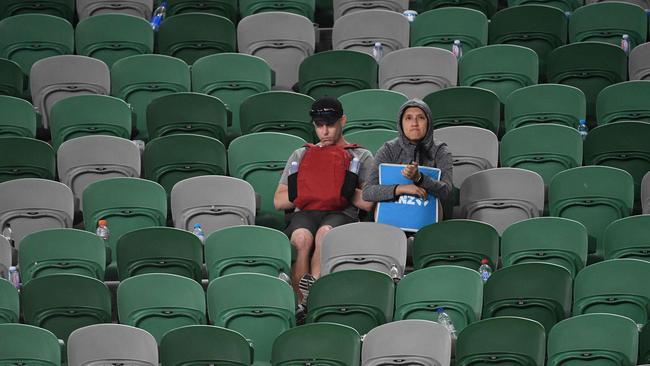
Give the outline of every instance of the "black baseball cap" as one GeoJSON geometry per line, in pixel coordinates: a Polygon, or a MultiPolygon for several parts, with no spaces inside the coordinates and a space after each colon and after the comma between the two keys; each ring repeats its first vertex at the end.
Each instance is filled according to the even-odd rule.
{"type": "Polygon", "coordinates": [[[343,115],[343,108],[340,102],[336,98],[328,96],[324,96],[317,100],[313,103],[311,108],[310,115],[313,121],[317,123],[323,123],[329,125],[333,124],[340,119],[343,115]]]}

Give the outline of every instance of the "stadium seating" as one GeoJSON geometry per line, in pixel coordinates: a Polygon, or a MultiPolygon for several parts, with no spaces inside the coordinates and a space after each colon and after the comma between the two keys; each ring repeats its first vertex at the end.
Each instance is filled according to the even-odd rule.
{"type": "Polygon", "coordinates": [[[489,19],[495,13],[497,9],[498,1],[492,0],[464,0],[460,1],[438,0],[426,0],[421,2],[420,6],[420,10],[424,12],[433,9],[448,7],[463,7],[472,9],[483,12],[489,19]]]}
{"type": "Polygon", "coordinates": [[[620,46],[623,35],[628,35],[629,39],[629,49],[646,42],[648,30],[648,23],[645,14],[644,9],[639,6],[623,2],[613,2],[608,1],[604,2],[592,4],[578,8],[574,12],[571,16],[569,24],[569,40],[571,43],[588,41],[597,41],[609,43],[620,46]]]}
{"type": "Polygon", "coordinates": [[[144,330],[126,325],[116,324],[97,324],[77,329],[70,336],[67,346],[68,366],[80,366],[101,363],[107,364],[118,363],[138,364],[144,366],[158,366],[158,358],[157,345],[153,336],[144,330]]]}
{"type": "Polygon", "coordinates": [[[54,150],[50,145],[42,141],[26,137],[0,137],[0,182],[23,178],[32,178],[53,179],[56,175],[54,150]]]}
{"type": "Polygon", "coordinates": [[[540,262],[557,264],[567,269],[573,277],[586,265],[588,246],[587,229],[577,221],[555,217],[541,217],[522,221],[514,224],[504,231],[501,241],[501,251],[503,267],[524,263],[540,262]]]}
{"type": "Polygon", "coordinates": [[[500,102],[498,96],[492,91],[477,87],[451,87],[434,92],[426,96],[423,100],[430,108],[432,112],[433,124],[434,128],[438,128],[461,125],[473,126],[488,129],[496,134],[499,128],[500,114],[500,102]]]}
{"type": "Polygon", "coordinates": [[[209,281],[219,277],[231,274],[248,272],[264,274],[276,277],[291,274],[291,245],[285,234],[277,230],[260,226],[242,226],[224,228],[216,231],[207,238],[205,244],[205,259],[209,281]]]}
{"type": "MultiPolygon", "coordinates": [[[[225,17],[232,21],[234,23],[237,19],[237,2],[232,0],[207,0],[199,2],[192,0],[169,0],[168,5],[168,12],[166,16],[170,17],[175,15],[189,13],[204,13],[217,15],[225,17]]],[[[156,0],[155,4],[159,6],[160,0],[156,0]]]]}
{"type": "Polygon", "coordinates": [[[570,127],[577,128],[580,120],[586,119],[586,102],[584,93],[578,88],[566,85],[556,84],[540,84],[519,89],[511,93],[505,101],[504,119],[506,132],[518,127],[534,124],[550,123],[561,124],[570,127]]]}
{"type": "Polygon", "coordinates": [[[650,63],[648,63],[648,55],[650,52],[650,42],[647,42],[636,47],[630,52],[629,57],[629,80],[646,80],[650,79],[650,63]]]}
{"type": "Polygon", "coordinates": [[[376,89],[370,89],[347,93],[338,98],[342,105],[346,119],[346,123],[343,129],[345,135],[362,130],[379,129],[396,130],[396,121],[401,105],[405,103],[408,98],[403,94],[399,92],[376,89]]]}
{"type": "Polygon", "coordinates": [[[396,286],[394,320],[415,319],[438,321],[437,307],[442,307],[449,316],[457,332],[462,331],[467,325],[481,319],[483,296],[483,283],[476,269],[470,269],[457,266],[442,265],[417,270],[406,275],[396,286]]]}
{"type": "Polygon", "coordinates": [[[480,11],[463,7],[446,7],[430,10],[418,15],[411,25],[410,40],[411,47],[421,46],[442,48],[451,51],[454,40],[460,40],[463,52],[467,52],[472,49],[487,45],[488,37],[488,21],[486,16],[480,11]]]}
{"type": "Polygon", "coordinates": [[[379,10],[366,10],[357,12],[353,12],[336,19],[332,31],[332,48],[335,50],[347,50],[363,52],[372,55],[374,46],[376,42],[380,42],[383,48],[383,54],[384,56],[392,52],[409,46],[409,38],[410,28],[408,20],[399,13],[393,11],[377,9],[379,10]]]}
{"type": "Polygon", "coordinates": [[[58,229],[43,230],[29,235],[24,238],[21,244],[19,263],[21,281],[23,285],[34,279],[54,274],[64,273],[82,275],[103,281],[104,277],[106,261],[106,252],[105,245],[101,238],[90,232],[74,229],[62,228],[58,229]]]}
{"type": "Polygon", "coordinates": [[[574,10],[584,5],[585,1],[583,0],[507,0],[508,7],[514,7],[524,5],[532,4],[545,5],[557,8],[562,11],[571,13],[574,10]]]}
{"type": "Polygon", "coordinates": [[[650,82],[646,81],[629,81],[612,85],[603,89],[598,95],[596,103],[596,112],[598,125],[602,125],[614,122],[623,121],[641,121],[650,122],[650,109],[645,103],[647,97],[650,96],[650,82]]]}
{"type": "Polygon", "coordinates": [[[153,9],[153,0],[76,0],[76,5],[77,15],[80,21],[81,21],[88,17],[102,14],[113,13],[125,14],[140,17],[148,21],[153,9]]]}
{"type": "Polygon", "coordinates": [[[208,325],[190,325],[171,330],[164,335],[160,343],[160,362],[165,365],[176,366],[197,362],[210,362],[216,364],[226,364],[236,366],[247,366],[251,364],[252,350],[247,340],[237,332],[220,327],[208,325]]]}
{"type": "Polygon", "coordinates": [[[20,311],[19,306],[19,295],[17,290],[12,283],[3,277],[4,278],[0,278],[0,324],[9,323],[18,323],[20,311]]]}
{"type": "Polygon", "coordinates": [[[295,135],[309,142],[313,141],[314,131],[309,114],[314,99],[306,95],[291,92],[281,91],[271,91],[250,96],[243,101],[240,108],[240,123],[242,135],[257,132],[280,132],[295,135]]]}
{"type": "Polygon", "coordinates": [[[650,172],[645,174],[642,180],[641,187],[641,191],[640,195],[642,204],[642,210],[644,214],[650,213],[650,172]]]}
{"type": "Polygon", "coordinates": [[[265,0],[261,1],[257,0],[241,0],[239,3],[239,11],[241,19],[254,14],[266,12],[284,12],[291,13],[303,16],[312,21],[314,20],[315,4],[316,0],[289,0],[277,1],[265,0]]]}
{"type": "Polygon", "coordinates": [[[316,323],[304,325],[287,330],[277,337],[273,345],[271,364],[275,366],[288,366],[293,364],[310,363],[328,363],[352,366],[359,366],[361,347],[360,337],[356,330],[348,326],[330,323],[316,323]]]}
{"type": "Polygon", "coordinates": [[[19,65],[15,62],[4,58],[0,58],[0,95],[5,95],[9,96],[22,97],[25,84],[23,73],[19,65]]]}
{"type": "Polygon", "coordinates": [[[627,258],[645,260],[650,260],[649,242],[648,241],[650,230],[650,215],[636,215],[617,220],[608,225],[603,235],[603,243],[604,259],[612,259],[627,258]]]}
{"type": "Polygon", "coordinates": [[[397,131],[385,129],[369,129],[367,130],[359,130],[355,132],[348,133],[344,135],[346,140],[350,143],[359,145],[364,148],[369,150],[375,156],[377,152],[384,144],[384,143],[397,137],[398,135],[397,131]]]}
{"type": "Polygon", "coordinates": [[[57,366],[61,365],[61,348],[55,335],[51,332],[45,329],[34,326],[23,324],[0,324],[0,338],[4,339],[0,346],[0,362],[7,363],[14,363],[37,364],[51,366],[57,366]]]}
{"type": "Polygon", "coordinates": [[[2,236],[0,239],[0,278],[5,279],[9,279],[9,268],[11,267],[13,258],[12,247],[10,241],[6,237],[2,236]]]}
{"type": "Polygon", "coordinates": [[[4,113],[0,117],[0,137],[35,137],[36,131],[36,115],[32,105],[25,100],[10,96],[0,96],[0,107],[4,113]]]}
{"type": "Polygon", "coordinates": [[[371,10],[386,10],[401,13],[409,8],[409,2],[405,0],[374,0],[367,2],[360,2],[352,0],[336,0],[332,1],[334,21],[345,15],[356,12],[371,10]]]}

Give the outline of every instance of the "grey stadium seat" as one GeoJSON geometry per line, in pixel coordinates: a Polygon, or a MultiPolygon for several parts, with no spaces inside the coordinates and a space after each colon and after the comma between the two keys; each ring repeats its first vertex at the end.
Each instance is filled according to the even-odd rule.
{"type": "Polygon", "coordinates": [[[333,7],[334,21],[335,21],[342,16],[355,12],[374,9],[382,9],[401,13],[409,8],[409,0],[373,0],[369,1],[347,0],[333,0],[332,3],[333,7]]]}
{"type": "Polygon", "coordinates": [[[275,72],[276,78],[275,85],[286,90],[291,89],[298,80],[298,68],[303,60],[315,52],[315,33],[313,23],[307,18],[300,15],[282,12],[266,12],[248,16],[240,21],[237,27],[237,39],[239,52],[260,57],[266,61],[275,72]]]}
{"type": "Polygon", "coordinates": [[[332,32],[332,46],[334,50],[341,49],[359,51],[372,55],[373,47],[376,42],[382,42],[384,56],[393,51],[403,48],[407,48],[409,44],[410,22],[401,14],[396,12],[385,10],[367,10],[349,14],[336,20],[332,32]]]}
{"type": "Polygon", "coordinates": [[[85,56],[71,55],[62,55],[47,58],[36,62],[32,67],[30,77],[30,87],[33,104],[42,115],[42,126],[47,129],[49,112],[56,101],[75,95],[88,94],[100,94],[107,95],[110,91],[110,75],[108,66],[102,61],[85,56]]]}
{"type": "Polygon", "coordinates": [[[450,366],[452,341],[449,332],[446,327],[433,321],[423,320],[400,320],[381,325],[368,332],[363,341],[362,356],[362,366],[374,366],[400,364],[427,366],[450,366]]]}
{"type": "Polygon", "coordinates": [[[397,269],[397,275],[401,278],[405,271],[407,248],[407,241],[404,232],[398,228],[389,225],[367,222],[359,222],[336,227],[330,231],[324,238],[321,250],[321,275],[323,276],[330,273],[350,269],[366,269],[379,271],[391,275],[391,267],[397,269]]]}
{"type": "Polygon", "coordinates": [[[511,224],[530,218],[540,216],[544,207],[544,183],[540,175],[528,170],[513,168],[495,168],[476,173],[466,178],[460,189],[460,204],[463,215],[467,218],[485,222],[491,224],[501,234],[511,224]]]}
{"type": "Polygon", "coordinates": [[[417,98],[421,99],[433,92],[451,86],[457,86],[457,74],[458,68],[457,59],[452,52],[438,48],[430,47],[411,47],[392,52],[381,59],[379,63],[379,88],[400,92],[411,98],[417,98]]]}
{"type": "Polygon", "coordinates": [[[499,147],[498,138],[492,131],[482,128],[470,126],[451,126],[434,130],[434,138],[446,144],[453,157],[453,183],[455,187],[460,187],[465,179],[472,174],[480,171],[497,167],[499,147]]]}
{"type": "Polygon", "coordinates": [[[630,52],[629,57],[629,80],[650,80],[650,41],[637,46],[630,52]]]}
{"type": "Polygon", "coordinates": [[[63,183],[48,180],[32,178],[26,178],[0,183],[0,227],[4,228],[9,224],[12,230],[14,247],[19,250],[19,243],[25,236],[38,231],[51,228],[63,228],[72,226],[74,214],[74,204],[72,191],[63,183]]]}
{"type": "Polygon", "coordinates": [[[255,213],[256,207],[254,190],[248,182],[240,179],[226,176],[208,175],[186,179],[175,184],[171,192],[171,210],[173,222],[175,227],[191,231],[195,223],[201,223],[206,237],[211,233],[221,228],[238,225],[253,225],[255,221],[255,213]]]}
{"type": "Polygon", "coordinates": [[[4,236],[0,235],[0,279],[8,279],[9,269],[12,264],[12,250],[11,245],[7,239],[4,236]]]}
{"type": "Polygon", "coordinates": [[[70,334],[67,344],[68,366],[110,365],[139,366],[158,366],[158,354],[156,341],[152,335],[145,330],[126,325],[116,324],[96,324],[77,329],[70,334]]]}
{"type": "Polygon", "coordinates": [[[80,21],[90,16],[109,13],[118,13],[131,15],[141,17],[149,20],[153,10],[153,0],[76,0],[77,10],[78,17],[80,21]]]}
{"type": "Polygon", "coordinates": [[[81,199],[84,189],[90,184],[99,180],[118,177],[140,177],[140,149],[128,139],[104,135],[91,135],[75,138],[64,142],[59,148],[57,155],[57,165],[59,180],[71,189],[75,198],[75,209],[81,209],[82,205],[81,199]]]}
{"type": "Polygon", "coordinates": [[[643,176],[643,178],[641,181],[641,205],[643,208],[643,214],[650,214],[650,171],[643,176]]]}

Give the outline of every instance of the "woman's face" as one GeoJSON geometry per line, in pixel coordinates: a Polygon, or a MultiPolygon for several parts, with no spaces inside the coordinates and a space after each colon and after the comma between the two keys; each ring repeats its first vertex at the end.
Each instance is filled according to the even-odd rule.
{"type": "Polygon", "coordinates": [[[408,107],[404,112],[402,116],[401,124],[404,134],[409,140],[414,141],[418,141],[422,140],[425,136],[427,131],[428,123],[426,115],[423,110],[417,107],[408,107]]]}

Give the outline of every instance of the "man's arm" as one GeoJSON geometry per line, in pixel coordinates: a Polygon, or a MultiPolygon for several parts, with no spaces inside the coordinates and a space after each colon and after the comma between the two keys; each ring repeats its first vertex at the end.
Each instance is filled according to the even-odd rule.
{"type": "Polygon", "coordinates": [[[278,186],[274,196],[274,205],[277,210],[286,210],[295,208],[295,205],[289,200],[288,195],[288,186],[284,184],[280,183],[278,186]]]}

